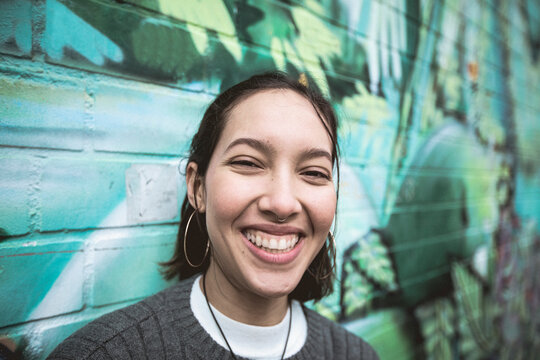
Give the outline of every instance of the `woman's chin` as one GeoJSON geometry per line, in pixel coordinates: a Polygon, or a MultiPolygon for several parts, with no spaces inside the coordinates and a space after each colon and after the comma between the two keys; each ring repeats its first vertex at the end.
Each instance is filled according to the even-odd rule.
{"type": "Polygon", "coordinates": [[[249,284],[251,282],[256,294],[262,297],[269,298],[279,298],[284,296],[288,296],[296,287],[300,279],[300,277],[296,280],[294,276],[289,276],[281,274],[274,274],[270,275],[257,276],[257,279],[251,279],[255,281],[248,281],[249,284]]]}

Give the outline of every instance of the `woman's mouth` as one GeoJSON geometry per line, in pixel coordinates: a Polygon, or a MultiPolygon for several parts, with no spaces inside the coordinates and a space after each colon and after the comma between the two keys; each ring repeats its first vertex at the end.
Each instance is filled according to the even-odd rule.
{"type": "Polygon", "coordinates": [[[271,234],[257,230],[252,229],[248,229],[243,231],[245,237],[253,244],[259,248],[267,252],[275,254],[284,253],[291,251],[295,247],[299,240],[299,234],[297,233],[280,235],[271,234]]]}

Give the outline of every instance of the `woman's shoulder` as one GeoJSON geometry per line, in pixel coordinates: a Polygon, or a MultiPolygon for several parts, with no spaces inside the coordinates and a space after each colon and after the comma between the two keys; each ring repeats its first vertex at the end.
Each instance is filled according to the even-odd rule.
{"type": "Polygon", "coordinates": [[[373,348],[365,341],[356,335],[352,333],[339,324],[331,320],[308,308],[304,307],[304,310],[309,329],[308,342],[316,344],[325,355],[321,358],[328,358],[328,355],[335,359],[350,359],[373,360],[378,360],[379,358],[373,348]]]}
{"type": "Polygon", "coordinates": [[[131,354],[141,354],[146,352],[144,345],[148,343],[162,344],[169,335],[163,332],[170,332],[167,328],[167,324],[174,318],[181,317],[182,309],[189,310],[189,296],[193,279],[187,279],[141,301],[131,305],[106,314],[94,320],[74,333],[65,340],[49,355],[48,359],[88,359],[131,358],[131,354]]]}

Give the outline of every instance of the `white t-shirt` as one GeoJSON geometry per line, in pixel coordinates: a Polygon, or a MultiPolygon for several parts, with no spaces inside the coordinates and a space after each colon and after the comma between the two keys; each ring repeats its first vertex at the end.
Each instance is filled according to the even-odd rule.
{"type": "MultiPolygon", "coordinates": [[[[269,360],[280,359],[285,345],[289,323],[290,314],[292,309],[292,317],[291,329],[286,351],[285,357],[289,357],[297,353],[303,346],[307,337],[307,322],[301,304],[297,301],[293,300],[290,308],[281,322],[272,326],[255,326],[242,323],[229,318],[210,305],[233,351],[236,355],[252,359],[263,360],[269,360]]],[[[227,345],[220,332],[212,316],[200,287],[201,275],[193,283],[190,299],[190,306],[196,318],[202,326],[218,344],[228,350],[227,345]]]]}

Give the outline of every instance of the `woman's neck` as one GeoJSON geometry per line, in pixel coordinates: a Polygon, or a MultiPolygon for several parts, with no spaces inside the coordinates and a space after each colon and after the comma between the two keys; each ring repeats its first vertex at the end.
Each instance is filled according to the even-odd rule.
{"type": "MultiPolygon", "coordinates": [[[[250,325],[265,326],[270,326],[275,325],[282,321],[286,314],[288,306],[288,299],[286,295],[278,298],[267,298],[254,294],[243,289],[235,284],[222,273],[215,263],[211,263],[205,275],[206,288],[207,294],[205,294],[211,304],[223,314],[234,320],[250,325]]],[[[203,285],[201,280],[201,291],[204,293],[203,285]]]]}

